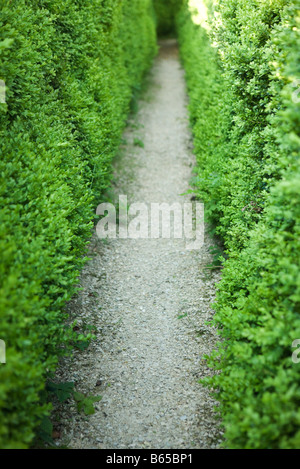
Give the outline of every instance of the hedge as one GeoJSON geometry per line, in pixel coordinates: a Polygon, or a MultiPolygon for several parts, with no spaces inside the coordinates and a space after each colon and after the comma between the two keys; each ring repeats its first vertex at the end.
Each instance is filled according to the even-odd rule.
{"type": "Polygon", "coordinates": [[[26,448],[31,445],[37,425],[50,410],[49,406],[40,404],[40,394],[44,387],[46,376],[54,370],[60,356],[68,352],[75,333],[65,325],[64,305],[74,292],[79,272],[85,260],[86,245],[90,237],[94,210],[110,180],[111,161],[117,150],[132,98],[140,85],[144,72],[149,66],[156,50],[156,39],[153,7],[150,0],[103,0],[0,0],[0,79],[6,82],[6,104],[0,104],[1,153],[0,216],[1,281],[0,286],[0,338],[6,342],[8,363],[0,365],[0,448],[26,448]]]}
{"type": "Polygon", "coordinates": [[[299,162],[300,148],[300,120],[298,92],[296,88],[300,75],[299,46],[300,1],[222,0],[214,3],[210,39],[205,30],[193,23],[187,8],[181,12],[178,27],[182,59],[186,68],[197,165],[194,181],[196,194],[205,202],[206,212],[215,232],[222,238],[225,248],[221,282],[218,286],[214,323],[219,327],[222,338],[217,351],[207,360],[211,367],[221,372],[203,381],[218,390],[220,409],[225,429],[225,446],[231,448],[300,448],[300,365],[292,361],[292,342],[300,337],[300,280],[299,265],[300,243],[300,209],[299,198],[300,176],[299,162]]]}
{"type": "Polygon", "coordinates": [[[175,19],[182,6],[184,0],[153,0],[154,7],[156,18],[157,30],[158,36],[175,36],[176,32],[175,19]]]}

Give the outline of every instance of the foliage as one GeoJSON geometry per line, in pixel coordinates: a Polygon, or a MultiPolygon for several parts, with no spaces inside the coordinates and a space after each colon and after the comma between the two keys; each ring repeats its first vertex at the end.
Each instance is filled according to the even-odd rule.
{"type": "Polygon", "coordinates": [[[81,413],[82,409],[86,416],[90,415],[93,415],[95,412],[94,403],[99,402],[102,398],[102,396],[87,396],[81,393],[77,392],[74,393],[74,398],[77,403],[77,408],[79,413],[80,411],[81,413]]]}
{"type": "Polygon", "coordinates": [[[177,14],[182,6],[183,0],[153,0],[154,7],[156,16],[157,27],[157,31],[159,36],[168,36],[175,35],[175,21],[177,14]]]}
{"type": "MultiPolygon", "coordinates": [[[[46,384],[45,391],[43,391],[45,401],[51,401],[56,400],[60,403],[64,403],[72,399],[76,404],[78,412],[84,411],[85,415],[89,416],[95,413],[94,404],[102,400],[102,396],[85,395],[75,390],[75,386],[74,382],[59,382],[59,383],[48,380],[46,384]]],[[[40,446],[45,447],[46,442],[48,448],[54,447],[53,434],[53,430],[54,430],[51,418],[45,414],[38,428],[36,434],[35,444],[34,448],[39,448],[40,446]]]]}
{"type": "Polygon", "coordinates": [[[219,286],[214,323],[219,326],[223,339],[218,349],[208,360],[210,365],[222,372],[206,379],[206,383],[218,389],[227,446],[231,448],[299,448],[300,440],[299,423],[300,365],[292,362],[292,342],[300,337],[299,305],[300,301],[300,277],[299,273],[300,229],[299,189],[300,185],[299,154],[299,100],[292,85],[299,79],[300,65],[298,52],[300,44],[299,26],[300,20],[300,0],[292,1],[221,0],[215,3],[215,19],[212,25],[214,48],[203,30],[193,24],[186,10],[182,12],[178,25],[182,56],[187,72],[188,86],[191,100],[190,109],[195,138],[197,165],[195,182],[198,196],[204,200],[209,218],[224,241],[228,258],[224,263],[222,280],[219,286]]]}
{"type": "Polygon", "coordinates": [[[91,231],[94,206],[109,183],[112,158],[116,153],[131,101],[156,50],[154,16],[151,0],[104,1],[100,0],[0,0],[0,78],[6,82],[6,104],[0,104],[0,179],[0,248],[1,254],[0,277],[0,336],[7,344],[7,364],[0,366],[0,448],[21,448],[30,446],[37,425],[49,412],[49,406],[40,404],[40,396],[47,374],[55,369],[59,356],[68,352],[71,344],[79,340],[72,327],[65,326],[64,304],[74,292],[79,272],[85,260],[84,253],[91,231]]]}
{"type": "Polygon", "coordinates": [[[83,410],[86,415],[91,415],[95,413],[94,405],[93,404],[100,401],[103,397],[98,395],[99,396],[85,395],[75,390],[73,382],[63,382],[57,383],[49,381],[46,386],[46,389],[48,396],[54,396],[61,403],[73,398],[77,404],[78,412],[80,412],[83,410]]]}

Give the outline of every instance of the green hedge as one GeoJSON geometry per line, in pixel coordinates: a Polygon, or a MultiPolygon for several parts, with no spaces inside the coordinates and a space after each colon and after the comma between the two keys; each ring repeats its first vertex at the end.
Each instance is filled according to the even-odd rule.
{"type": "Polygon", "coordinates": [[[220,408],[225,428],[225,445],[231,448],[300,448],[300,365],[292,362],[292,342],[300,337],[300,282],[299,265],[300,243],[300,209],[299,198],[300,176],[299,162],[300,148],[300,119],[298,93],[293,85],[300,76],[299,45],[300,1],[220,0],[215,5],[217,21],[211,24],[214,48],[205,31],[193,24],[187,11],[182,12],[178,26],[182,57],[186,68],[197,163],[195,178],[196,191],[205,204],[209,219],[224,242],[227,259],[224,263],[216,304],[215,324],[219,326],[223,340],[215,354],[209,358],[210,365],[222,372],[205,382],[219,390],[220,408]]]}
{"type": "Polygon", "coordinates": [[[0,0],[0,78],[6,82],[6,104],[0,104],[0,175],[0,248],[1,254],[0,273],[0,338],[7,343],[7,364],[0,366],[0,448],[23,448],[31,444],[36,426],[49,408],[40,404],[39,398],[47,374],[54,370],[59,356],[67,352],[75,334],[64,325],[65,320],[64,305],[74,292],[79,272],[84,262],[83,254],[90,235],[95,206],[109,182],[111,161],[117,150],[132,97],[140,85],[144,72],[149,66],[156,50],[155,23],[151,0],[128,0],[123,2],[112,0],[0,0]]]}
{"type": "Polygon", "coordinates": [[[157,31],[159,36],[171,36],[175,35],[176,30],[175,25],[175,19],[183,3],[183,0],[153,0],[156,18],[157,27],[157,31]]]}

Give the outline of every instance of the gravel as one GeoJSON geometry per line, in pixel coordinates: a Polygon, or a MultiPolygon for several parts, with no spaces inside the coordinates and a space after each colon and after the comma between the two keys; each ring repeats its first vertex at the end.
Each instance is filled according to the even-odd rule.
{"type": "MultiPolygon", "coordinates": [[[[93,324],[97,330],[97,339],[83,352],[76,352],[73,358],[64,359],[57,374],[58,381],[75,381],[77,390],[87,394],[102,395],[102,400],[95,404],[96,413],[89,417],[77,412],[73,402],[68,402],[56,408],[61,420],[56,425],[61,435],[56,444],[67,444],[70,448],[135,449],[161,449],[217,448],[222,439],[222,432],[214,411],[216,403],[210,390],[198,383],[199,378],[211,374],[203,359],[215,346],[218,337],[215,328],[207,325],[213,314],[211,306],[215,295],[215,283],[219,278],[218,270],[205,270],[205,265],[211,261],[210,248],[214,242],[206,234],[204,246],[199,250],[190,251],[185,249],[185,241],[178,239],[133,239],[101,241],[94,235],[90,247],[91,258],[80,278],[82,290],[68,305],[70,316],[81,324],[93,324]]],[[[167,40],[161,43],[161,48],[150,75],[150,85],[140,101],[138,114],[128,123],[119,157],[115,164],[117,184],[114,195],[127,194],[130,202],[188,202],[192,194],[180,195],[187,192],[195,163],[188,123],[187,102],[184,74],[178,59],[177,44],[173,41],[167,40]],[[144,143],[144,148],[135,144],[135,138],[144,143]]]]}

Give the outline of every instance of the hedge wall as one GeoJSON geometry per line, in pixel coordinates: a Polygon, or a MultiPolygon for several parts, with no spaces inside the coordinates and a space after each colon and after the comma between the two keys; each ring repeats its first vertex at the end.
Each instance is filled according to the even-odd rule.
{"type": "Polygon", "coordinates": [[[131,99],[156,51],[156,42],[153,6],[150,0],[75,0],[0,0],[0,78],[6,82],[6,104],[0,104],[0,179],[0,247],[1,253],[0,274],[0,338],[7,343],[7,364],[0,366],[0,448],[24,448],[31,444],[36,426],[50,408],[40,405],[39,397],[47,374],[54,370],[59,356],[67,351],[75,333],[63,325],[65,320],[64,305],[73,293],[77,278],[84,261],[83,254],[90,235],[94,207],[109,182],[111,161],[118,147],[131,99]]]}
{"type": "Polygon", "coordinates": [[[298,92],[300,71],[299,46],[300,1],[282,0],[219,0],[215,5],[215,19],[211,25],[214,47],[205,30],[193,24],[186,8],[181,14],[178,26],[183,61],[186,69],[197,164],[195,183],[198,196],[204,201],[209,219],[224,242],[227,259],[224,263],[222,280],[219,285],[214,323],[219,326],[223,341],[214,355],[209,358],[210,365],[222,372],[205,382],[219,390],[220,407],[226,432],[225,445],[230,448],[300,448],[300,365],[292,361],[292,342],[300,337],[300,280],[299,265],[300,243],[300,209],[299,198],[300,176],[299,162],[300,148],[300,120],[298,92]]]}
{"type": "Polygon", "coordinates": [[[175,30],[176,32],[175,23],[175,19],[183,3],[183,0],[153,0],[156,18],[157,30],[159,36],[175,36],[175,30]]]}

